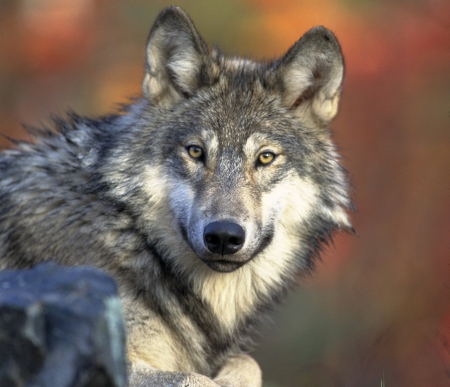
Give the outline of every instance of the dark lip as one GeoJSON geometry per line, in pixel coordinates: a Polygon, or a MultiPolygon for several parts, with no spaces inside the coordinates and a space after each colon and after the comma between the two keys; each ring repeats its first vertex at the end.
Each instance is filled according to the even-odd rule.
{"type": "Polygon", "coordinates": [[[210,260],[202,259],[203,262],[210,268],[215,271],[223,273],[227,273],[232,272],[238,269],[250,261],[251,259],[245,261],[235,262],[237,261],[219,260],[210,260]]]}

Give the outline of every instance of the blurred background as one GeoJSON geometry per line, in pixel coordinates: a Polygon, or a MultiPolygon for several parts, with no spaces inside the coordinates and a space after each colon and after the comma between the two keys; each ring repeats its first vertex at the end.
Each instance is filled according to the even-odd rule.
{"type": "MultiPolygon", "coordinates": [[[[340,111],[332,126],[335,139],[344,157],[344,164],[351,173],[357,210],[352,217],[358,236],[340,235],[326,251],[313,276],[301,281],[300,288],[273,314],[273,322],[262,329],[262,338],[255,354],[264,371],[265,386],[351,387],[450,386],[450,0],[195,0],[178,0],[178,4],[189,13],[207,42],[220,45],[226,53],[262,58],[282,55],[310,26],[324,25],[333,30],[340,40],[346,60],[346,77],[340,111]]],[[[82,115],[97,115],[113,111],[118,105],[139,94],[143,68],[143,55],[148,32],[155,17],[170,2],[163,0],[0,0],[0,133],[16,138],[26,137],[20,123],[35,124],[48,122],[49,114],[63,114],[70,108],[82,115]]],[[[10,146],[10,142],[2,136],[0,146],[10,146]]]]}

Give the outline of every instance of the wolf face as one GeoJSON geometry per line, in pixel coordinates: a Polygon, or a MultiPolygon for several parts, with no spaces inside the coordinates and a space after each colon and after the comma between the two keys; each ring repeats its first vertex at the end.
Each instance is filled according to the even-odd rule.
{"type": "Polygon", "coordinates": [[[338,43],[332,33],[322,27],[311,30],[300,39],[282,59],[266,63],[257,63],[250,60],[228,59],[215,49],[211,54],[189,19],[181,15],[163,13],[156,22],[150,34],[147,50],[147,69],[143,85],[146,96],[155,105],[171,110],[170,119],[162,123],[156,144],[161,144],[160,155],[165,171],[162,178],[171,181],[167,194],[175,219],[176,230],[196,256],[214,270],[221,272],[234,271],[264,252],[272,244],[284,245],[291,255],[303,255],[306,263],[308,251],[298,251],[303,248],[302,238],[308,238],[307,233],[320,237],[320,233],[335,227],[350,226],[343,208],[349,206],[344,175],[338,161],[326,126],[336,113],[343,75],[343,62],[338,43]]]}

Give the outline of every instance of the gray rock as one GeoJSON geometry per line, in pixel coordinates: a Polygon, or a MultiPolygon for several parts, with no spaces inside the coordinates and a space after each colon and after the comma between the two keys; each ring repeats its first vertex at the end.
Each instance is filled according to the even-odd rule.
{"type": "Polygon", "coordinates": [[[11,270],[0,272],[0,387],[126,387],[125,333],[119,298],[114,280],[97,269],[86,267],[65,268],[51,263],[43,263],[30,270],[11,270]]]}

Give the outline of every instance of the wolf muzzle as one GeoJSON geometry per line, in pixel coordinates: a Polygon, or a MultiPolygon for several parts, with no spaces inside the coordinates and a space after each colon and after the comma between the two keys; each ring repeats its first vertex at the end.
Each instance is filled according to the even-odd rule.
{"type": "Polygon", "coordinates": [[[203,239],[206,249],[213,254],[207,258],[202,258],[203,261],[212,269],[219,272],[231,272],[237,269],[247,263],[249,259],[242,259],[242,257],[230,257],[234,254],[241,250],[245,241],[245,231],[239,224],[227,221],[210,222],[204,229],[203,239]]]}

